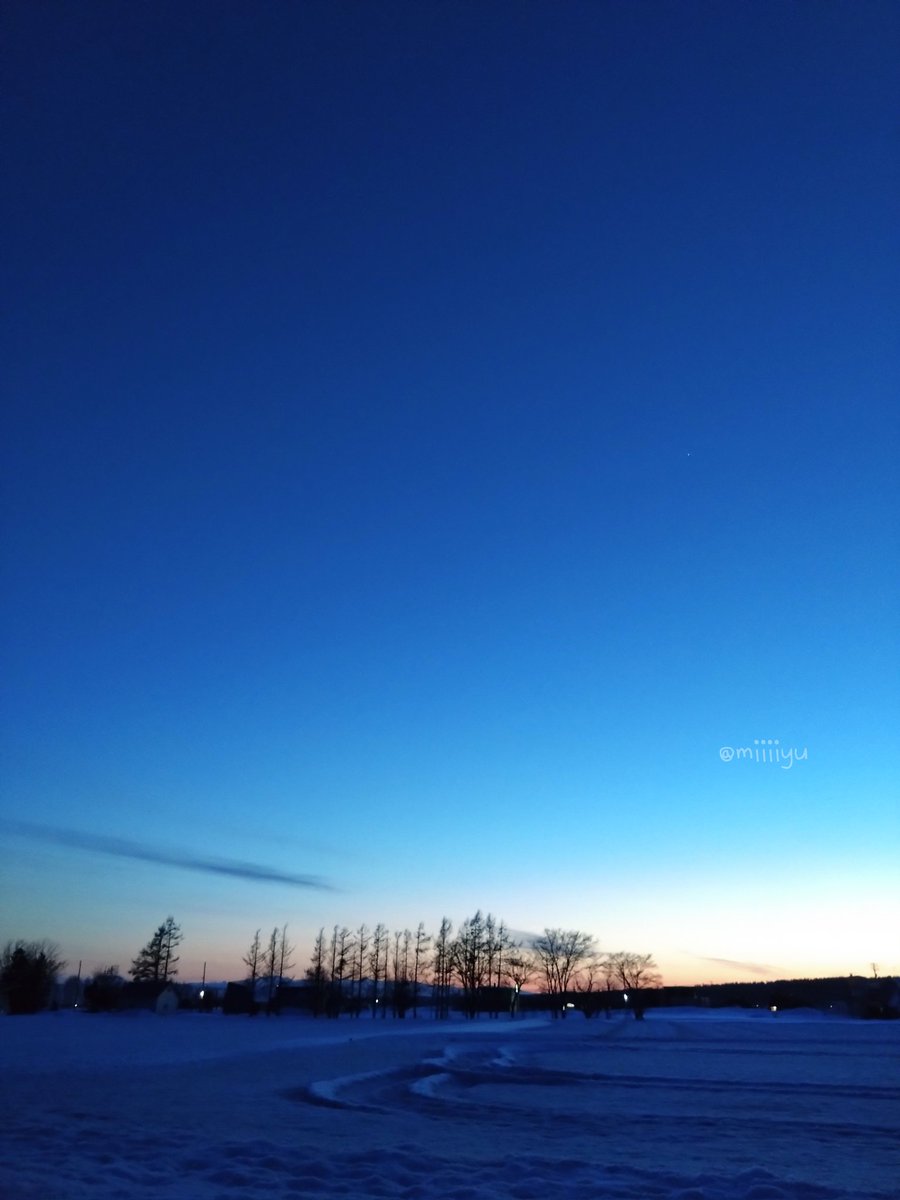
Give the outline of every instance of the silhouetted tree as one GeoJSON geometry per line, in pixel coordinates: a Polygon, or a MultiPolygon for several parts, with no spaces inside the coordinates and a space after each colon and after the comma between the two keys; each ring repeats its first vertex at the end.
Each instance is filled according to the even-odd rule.
{"type": "Polygon", "coordinates": [[[494,973],[494,966],[498,951],[497,940],[497,926],[493,914],[489,912],[484,919],[484,953],[486,976],[486,981],[489,986],[493,983],[494,973]]]}
{"type": "Polygon", "coordinates": [[[324,928],[320,928],[314,943],[313,951],[310,965],[306,972],[306,979],[312,993],[312,1006],[314,1016],[318,1017],[323,1013],[326,1001],[328,980],[325,960],[326,956],[326,948],[324,928]]]}
{"type": "Polygon", "coordinates": [[[607,956],[612,976],[628,996],[628,1004],[636,1020],[643,1020],[646,1006],[645,990],[661,986],[662,980],[651,954],[642,955],[621,951],[607,956]]]}
{"type": "Polygon", "coordinates": [[[416,930],[414,947],[413,962],[414,962],[412,996],[414,1017],[417,1017],[420,976],[424,965],[425,957],[432,938],[426,934],[424,923],[420,922],[416,930]]]}
{"type": "Polygon", "coordinates": [[[391,995],[393,1016],[397,1018],[404,1018],[409,1004],[409,958],[412,935],[408,929],[403,931],[395,931],[392,963],[393,969],[393,983],[391,995]]]}
{"type": "Polygon", "coordinates": [[[511,937],[502,919],[497,923],[490,913],[485,921],[488,963],[488,985],[491,990],[492,1002],[490,1008],[490,1016],[496,1019],[499,1015],[503,984],[510,984],[510,977],[506,969],[506,956],[517,948],[517,944],[511,937]]]}
{"type": "Polygon", "coordinates": [[[284,982],[285,974],[293,965],[293,946],[289,943],[286,933],[287,928],[286,924],[281,929],[274,927],[261,959],[261,976],[266,982],[266,1014],[271,1014],[275,1008],[277,989],[284,982]]]}
{"type": "Polygon", "coordinates": [[[534,954],[530,949],[520,946],[514,946],[507,954],[505,970],[506,976],[510,981],[514,991],[510,1009],[511,1017],[518,1011],[519,998],[523,989],[527,984],[537,973],[538,967],[534,954]]]}
{"type": "Polygon", "coordinates": [[[60,1002],[63,1007],[78,1007],[84,1001],[84,989],[86,981],[82,980],[80,973],[68,976],[62,986],[60,998],[60,1002]]]}
{"type": "Polygon", "coordinates": [[[269,1016],[272,1011],[278,965],[278,942],[279,930],[275,926],[270,935],[269,940],[263,953],[261,966],[262,978],[265,982],[266,1006],[266,1012],[269,1016]]]}
{"type": "Polygon", "coordinates": [[[489,977],[489,945],[485,920],[479,909],[473,917],[467,918],[460,924],[451,947],[452,969],[463,992],[465,1010],[468,1017],[473,1019],[478,1009],[478,993],[489,977]]]}
{"type": "Polygon", "coordinates": [[[245,981],[252,995],[255,995],[256,984],[259,979],[263,953],[260,941],[260,932],[258,928],[247,952],[242,959],[243,963],[247,966],[248,972],[245,981]]]}
{"type": "Polygon", "coordinates": [[[183,939],[182,931],[170,915],[157,929],[148,943],[139,953],[133,962],[129,972],[135,981],[144,980],[165,983],[177,974],[176,964],[180,960],[173,952],[183,939]]]}
{"type": "Polygon", "coordinates": [[[594,937],[581,931],[545,928],[543,935],[534,939],[532,946],[544,984],[545,990],[556,1002],[552,1006],[553,1016],[565,1015],[564,998],[572,986],[579,971],[590,961],[596,957],[597,951],[594,937]]]}
{"type": "Polygon", "coordinates": [[[363,1007],[363,987],[366,958],[370,942],[370,932],[367,926],[363,922],[355,933],[355,959],[353,969],[355,980],[355,1000],[353,1010],[354,1016],[359,1017],[363,1007]]]}
{"type": "MultiPolygon", "coordinates": [[[[377,1015],[377,1007],[379,1002],[378,987],[379,981],[383,978],[385,982],[385,993],[386,995],[387,962],[389,939],[389,932],[382,923],[378,923],[374,930],[372,938],[372,946],[369,957],[369,967],[373,982],[372,1001],[373,1016],[377,1015]]],[[[383,1004],[382,1013],[383,1015],[385,1006],[383,1004]]]]}
{"type": "Polygon", "coordinates": [[[20,940],[7,943],[0,957],[0,989],[9,1015],[24,1015],[38,1012],[47,1005],[51,998],[57,974],[65,965],[55,944],[48,941],[27,942],[20,940]]]}
{"type": "Polygon", "coordinates": [[[284,924],[279,935],[278,954],[278,973],[279,985],[283,983],[288,972],[293,968],[294,964],[293,955],[295,947],[288,941],[286,931],[288,926],[284,924]]]}
{"type": "Polygon", "coordinates": [[[352,961],[353,940],[349,928],[334,925],[330,946],[331,965],[330,972],[329,1015],[335,1018],[339,1016],[343,1006],[343,982],[352,961]]]}
{"type": "Polygon", "coordinates": [[[578,1006],[586,1018],[592,1018],[597,1014],[604,1001],[605,992],[603,986],[604,978],[602,960],[594,959],[587,962],[575,981],[575,989],[579,996],[578,1006]]]}
{"type": "Polygon", "coordinates": [[[506,967],[506,956],[518,949],[518,945],[510,935],[502,919],[497,929],[495,944],[495,984],[499,989],[509,977],[506,967]]]}
{"type": "Polygon", "coordinates": [[[615,988],[617,979],[616,974],[616,966],[612,959],[612,956],[607,955],[600,964],[605,986],[604,1005],[604,1011],[606,1019],[611,1019],[612,999],[612,993],[615,988]]]}
{"type": "Polygon", "coordinates": [[[90,1012],[107,1012],[117,1010],[121,1004],[124,979],[120,976],[118,965],[110,965],[96,971],[91,979],[84,986],[84,1003],[90,1012]]]}
{"type": "Polygon", "coordinates": [[[434,942],[434,951],[432,967],[432,986],[433,990],[435,1019],[446,1019],[449,1014],[449,999],[453,968],[452,941],[452,924],[448,918],[444,916],[434,942]]]}

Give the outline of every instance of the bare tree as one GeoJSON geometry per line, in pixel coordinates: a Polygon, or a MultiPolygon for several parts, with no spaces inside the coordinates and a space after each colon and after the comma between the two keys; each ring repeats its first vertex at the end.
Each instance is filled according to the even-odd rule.
{"type": "Polygon", "coordinates": [[[293,958],[294,946],[287,940],[287,925],[285,924],[281,929],[278,953],[279,960],[278,967],[278,973],[279,985],[283,984],[287,972],[293,968],[294,964],[293,958]]]}
{"type": "Polygon", "coordinates": [[[611,956],[606,955],[601,963],[601,969],[604,981],[604,1011],[606,1019],[611,1019],[611,995],[616,987],[617,978],[616,965],[611,956]]]}
{"type": "Polygon", "coordinates": [[[118,965],[107,965],[94,972],[93,977],[86,982],[84,987],[83,998],[88,1011],[93,1012],[113,1011],[120,1006],[122,990],[125,982],[119,973],[118,965]]]}
{"type": "Polygon", "coordinates": [[[369,929],[365,924],[361,924],[355,934],[355,961],[354,966],[356,997],[353,1012],[354,1016],[359,1017],[363,1004],[363,985],[366,957],[370,942],[369,929]]]}
{"type": "Polygon", "coordinates": [[[247,952],[241,959],[248,969],[248,974],[246,978],[246,983],[250,990],[252,999],[260,973],[262,954],[260,939],[260,932],[258,928],[247,952]]]}
{"type": "Polygon", "coordinates": [[[273,929],[266,947],[260,954],[258,930],[248,953],[244,960],[253,969],[252,962],[255,951],[257,957],[259,978],[266,980],[266,1010],[268,1015],[277,1010],[277,988],[283,983],[286,973],[293,965],[293,947],[287,939],[286,924],[280,930],[277,926],[273,929]]]}
{"type": "Polygon", "coordinates": [[[369,957],[369,966],[373,981],[372,1002],[373,1018],[377,1013],[377,1007],[379,1003],[378,986],[380,980],[384,979],[386,985],[388,944],[389,936],[388,931],[382,923],[378,923],[373,931],[372,940],[372,946],[369,957]]]}
{"type": "Polygon", "coordinates": [[[329,1010],[331,1016],[338,1017],[343,1007],[344,996],[343,991],[343,983],[351,963],[353,944],[351,932],[346,926],[340,928],[335,924],[333,931],[330,947],[331,957],[331,982],[329,1010]]]}
{"type": "Polygon", "coordinates": [[[515,952],[518,948],[517,944],[511,936],[502,919],[497,929],[495,969],[495,979],[497,987],[501,987],[504,981],[510,977],[506,968],[506,956],[515,952]]]}
{"type": "MultiPolygon", "coordinates": [[[[498,1003],[492,1005],[491,1015],[495,1018],[499,1016],[499,1002],[502,994],[501,989],[506,985],[513,989],[515,985],[508,971],[508,957],[519,949],[519,945],[511,936],[502,918],[496,929],[496,934],[494,939],[492,960],[493,966],[493,977],[488,982],[497,990],[493,993],[497,998],[498,1003]]],[[[514,989],[508,1005],[509,1011],[512,1016],[517,998],[517,993],[514,989]]]]}
{"type": "Polygon", "coordinates": [[[324,1010],[327,992],[328,978],[326,967],[326,948],[324,928],[320,928],[314,944],[310,965],[307,969],[306,974],[307,982],[312,991],[313,1003],[313,1013],[315,1017],[320,1016],[324,1010]]]}
{"type": "Polygon", "coordinates": [[[529,981],[537,974],[538,966],[532,951],[520,946],[513,946],[507,953],[505,968],[505,978],[509,979],[514,991],[509,1014],[514,1017],[518,1010],[519,1000],[522,991],[529,981]]]}
{"type": "Polygon", "coordinates": [[[466,1014],[471,1019],[477,1014],[479,993],[489,976],[488,946],[485,919],[478,909],[473,917],[465,919],[459,927],[451,946],[452,969],[462,989],[466,1014]]]}
{"type": "Polygon", "coordinates": [[[444,916],[434,943],[434,951],[432,969],[432,983],[435,1006],[435,1017],[440,1020],[449,1017],[449,997],[453,968],[452,945],[452,924],[448,918],[444,916]]]}
{"type": "MultiPolygon", "coordinates": [[[[486,984],[488,988],[492,987],[494,982],[495,964],[499,953],[497,924],[493,915],[490,911],[484,919],[484,964],[486,975],[486,984]]],[[[495,1004],[491,1002],[488,1016],[496,1017],[495,1004]]]]}
{"type": "Polygon", "coordinates": [[[651,954],[640,955],[629,952],[621,951],[608,956],[609,967],[612,977],[621,987],[636,1020],[643,1020],[646,1006],[645,991],[661,986],[661,978],[651,954]]]}
{"type": "Polygon", "coordinates": [[[420,975],[431,938],[425,931],[424,923],[420,922],[416,930],[414,946],[413,986],[412,990],[413,1010],[414,1019],[417,1015],[420,975]]]}
{"type": "Polygon", "coordinates": [[[268,1015],[272,1013],[276,978],[278,966],[278,941],[279,931],[276,926],[272,931],[267,945],[263,953],[261,966],[262,970],[262,977],[266,983],[266,1011],[268,1015]]]}
{"type": "Polygon", "coordinates": [[[355,951],[355,942],[352,932],[346,927],[342,927],[339,942],[339,980],[341,995],[341,1007],[345,1006],[344,987],[344,980],[350,980],[350,996],[352,1000],[352,991],[353,967],[355,951]]]}
{"type": "Polygon", "coordinates": [[[393,983],[391,996],[393,1017],[404,1018],[409,1000],[409,979],[408,974],[411,934],[408,929],[403,931],[395,931],[393,938],[393,953],[392,957],[393,983]]]}
{"type": "Polygon", "coordinates": [[[398,939],[394,978],[394,1010],[396,1016],[404,1017],[410,1004],[411,989],[410,976],[410,959],[412,943],[412,933],[408,928],[403,930],[398,939]]]}
{"type": "Polygon", "coordinates": [[[608,995],[603,986],[605,979],[603,971],[604,963],[603,959],[594,959],[587,962],[575,980],[575,989],[579,996],[579,1007],[586,1017],[590,1018],[596,1015],[603,1003],[604,996],[608,995]]]}
{"type": "Polygon", "coordinates": [[[533,948],[544,983],[545,990],[554,1001],[552,1009],[554,1016],[565,1015],[565,997],[573,987],[578,974],[585,965],[596,958],[597,950],[594,936],[581,931],[545,928],[544,933],[533,941],[533,948]]]}
{"type": "Polygon", "coordinates": [[[402,939],[402,971],[403,977],[408,983],[409,979],[409,966],[412,941],[412,935],[410,929],[404,929],[402,939]]]}

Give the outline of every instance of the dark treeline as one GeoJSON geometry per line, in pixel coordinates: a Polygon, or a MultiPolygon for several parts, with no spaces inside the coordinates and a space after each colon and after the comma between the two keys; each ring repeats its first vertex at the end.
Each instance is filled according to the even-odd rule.
{"type": "Polygon", "coordinates": [[[204,986],[178,983],[178,948],[183,940],[181,928],[171,915],[160,924],[132,961],[127,982],[115,964],[101,967],[90,976],[70,976],[57,992],[56,976],[64,965],[52,943],[9,943],[0,961],[0,1006],[12,1013],[35,1011],[49,1003],[85,1007],[94,1012],[146,1007],[168,1012],[173,1007],[221,1008],[228,1013],[275,1013],[290,1008],[309,1011],[315,1017],[417,1018],[423,1009],[439,1020],[459,1011],[470,1019],[482,1014],[514,1017],[523,1007],[544,1009],[559,1017],[576,1008],[588,1016],[615,1008],[614,994],[627,988],[629,1008],[637,1019],[643,1016],[647,996],[660,982],[651,956],[626,953],[602,954],[593,936],[580,930],[546,929],[538,936],[514,938],[505,922],[479,910],[456,926],[446,916],[434,934],[421,921],[415,929],[389,930],[386,925],[320,928],[301,981],[293,979],[294,951],[285,926],[275,927],[267,938],[257,929],[241,962],[247,970],[241,983],[229,983],[223,993],[204,986]]]}
{"type": "Polygon", "coordinates": [[[560,1018],[575,1010],[589,1017],[627,1011],[640,1020],[648,1008],[668,1006],[743,1007],[780,1011],[801,1007],[865,1017],[900,1017],[900,980],[880,977],[875,963],[872,978],[854,976],[663,987],[651,955],[600,952],[593,936],[582,931],[545,928],[541,935],[515,938],[503,921],[478,911],[455,928],[446,916],[434,935],[420,922],[416,929],[390,930],[384,925],[320,929],[301,979],[293,978],[295,948],[288,939],[286,925],[274,928],[266,938],[257,930],[242,961],[247,970],[242,982],[228,984],[226,989],[177,982],[181,929],[171,916],[159,925],[132,962],[127,982],[116,965],[104,966],[84,978],[80,970],[60,984],[57,979],[65,964],[53,942],[9,942],[0,953],[0,1010],[12,1015],[36,1012],[49,1005],[82,1006],[94,1012],[158,1006],[163,991],[180,1007],[240,1013],[304,1011],[316,1017],[416,1018],[423,1012],[439,1020],[458,1012],[469,1018],[543,1011],[560,1018]]]}
{"type": "Polygon", "coordinates": [[[710,1008],[729,1007],[764,1008],[774,1013],[799,1008],[810,1008],[868,1018],[900,1018],[900,986],[895,978],[880,978],[876,974],[869,978],[855,975],[819,978],[709,984],[690,988],[663,988],[658,998],[658,1003],[697,1005],[710,1008]]]}
{"type": "MultiPolygon", "coordinates": [[[[455,927],[446,916],[433,934],[420,922],[416,929],[389,930],[384,924],[320,928],[302,981],[294,982],[281,969],[264,994],[260,995],[260,935],[258,930],[243,961],[249,970],[242,984],[230,984],[223,1001],[224,1010],[231,1013],[301,1009],[317,1017],[417,1018],[423,1009],[439,1020],[459,1011],[470,1019],[482,1014],[495,1018],[503,1014],[513,1017],[523,1006],[544,1008],[559,1017],[576,1008],[590,1016],[613,1010],[613,993],[627,990],[629,1008],[638,1020],[644,1015],[647,993],[661,984],[651,956],[630,953],[602,954],[593,936],[580,930],[546,929],[541,935],[524,939],[513,937],[505,922],[479,910],[455,927]]],[[[275,930],[269,951],[270,973],[278,934],[275,930]]]]}

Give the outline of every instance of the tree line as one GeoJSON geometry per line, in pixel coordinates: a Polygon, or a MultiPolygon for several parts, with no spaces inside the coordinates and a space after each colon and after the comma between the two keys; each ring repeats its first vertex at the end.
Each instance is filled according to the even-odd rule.
{"type": "MultiPolygon", "coordinates": [[[[601,952],[593,935],[580,930],[548,928],[534,937],[514,937],[504,921],[478,910],[455,928],[447,916],[432,935],[421,921],[415,929],[390,930],[383,923],[319,930],[302,981],[305,1002],[315,1016],[338,1017],[343,1014],[404,1018],[425,1006],[440,1020],[457,1008],[471,1019],[482,1011],[495,1018],[503,1011],[515,1016],[525,989],[542,993],[555,1017],[576,1006],[590,1017],[608,1006],[612,990],[627,992],[635,1019],[643,1018],[646,992],[662,983],[650,954],[601,952]]],[[[48,1004],[57,974],[65,965],[53,943],[9,943],[0,957],[0,994],[9,1013],[33,1012],[48,1004]]],[[[250,1010],[258,1004],[273,1012],[288,989],[298,987],[293,978],[295,946],[288,939],[286,923],[265,936],[257,929],[242,960],[250,1010]]],[[[166,986],[177,978],[182,929],[171,915],[160,924],[133,960],[128,973],[135,986],[166,986]]],[[[115,964],[101,968],[84,982],[83,996],[88,1008],[100,1011],[118,1007],[126,983],[115,964]]]]}
{"type": "MultiPolygon", "coordinates": [[[[543,993],[554,1016],[564,1016],[568,1008],[577,1007],[589,1016],[609,1006],[609,994],[614,990],[626,991],[635,1019],[643,1018],[646,992],[662,983],[651,955],[628,952],[603,953],[592,935],[583,931],[546,928],[541,935],[529,938],[514,938],[504,921],[478,910],[455,928],[446,916],[433,936],[421,921],[416,928],[391,931],[383,924],[355,928],[335,925],[329,935],[323,926],[317,934],[303,983],[313,1015],[337,1017],[341,1014],[404,1017],[410,1012],[415,1018],[425,1002],[436,1018],[446,1018],[454,1006],[471,1018],[482,1012],[494,1017],[505,1011],[514,1017],[526,987],[543,993]]],[[[259,948],[259,932],[243,960],[251,969],[246,982],[255,989],[257,977],[252,970],[259,948]]]]}

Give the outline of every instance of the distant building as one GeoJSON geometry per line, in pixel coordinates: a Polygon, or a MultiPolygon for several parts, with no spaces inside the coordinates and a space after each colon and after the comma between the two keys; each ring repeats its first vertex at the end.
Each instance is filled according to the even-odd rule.
{"type": "Polygon", "coordinates": [[[179,1000],[178,995],[173,986],[167,985],[159,994],[156,999],[154,1009],[158,1015],[169,1015],[177,1011],[179,1006],[179,1000]]]}

